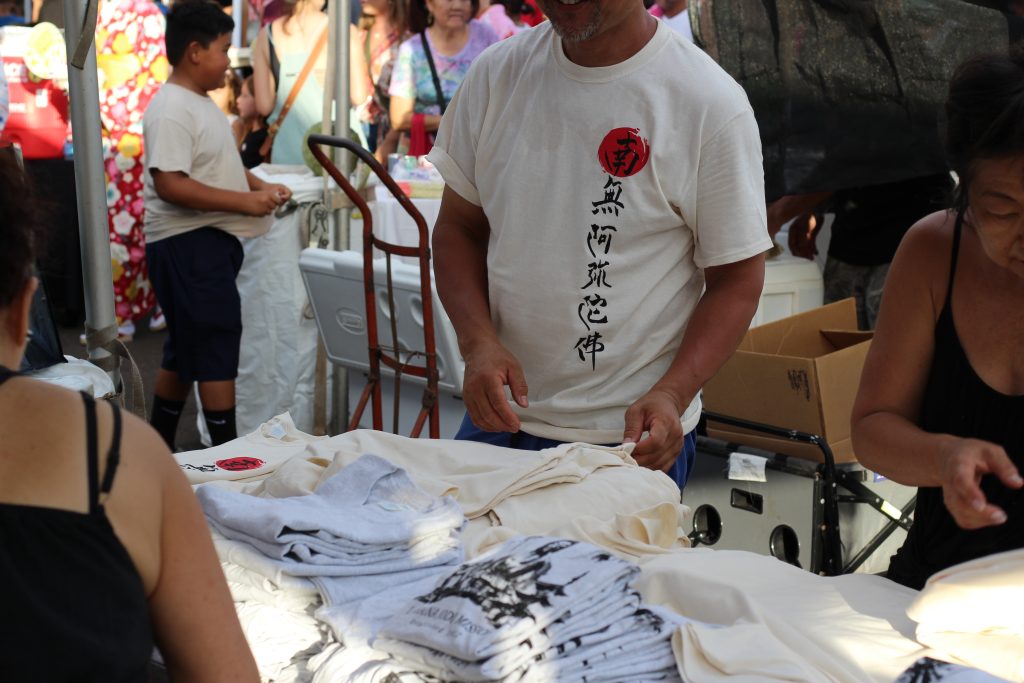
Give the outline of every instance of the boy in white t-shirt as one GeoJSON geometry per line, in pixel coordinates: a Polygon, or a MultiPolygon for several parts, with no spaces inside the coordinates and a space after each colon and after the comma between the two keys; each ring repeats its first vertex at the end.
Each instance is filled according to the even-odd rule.
{"type": "Polygon", "coordinates": [[[228,54],[233,22],[216,4],[202,0],[184,0],[176,3],[167,16],[166,46],[173,73],[148,106],[143,119],[146,156],[144,186],[146,251],[150,280],[167,320],[168,336],[156,385],[150,422],[172,449],[179,417],[193,382],[198,382],[204,415],[214,446],[236,438],[234,380],[237,375],[241,326],[240,298],[234,281],[244,256],[238,237],[256,237],[270,229],[270,214],[292,195],[286,186],[266,183],[244,170],[228,121],[207,93],[221,87],[229,63],[228,54]]]}
{"type": "Polygon", "coordinates": [[[639,0],[540,0],[549,22],[493,46],[476,59],[445,115],[430,157],[447,183],[433,237],[437,289],[457,333],[466,366],[463,394],[468,413],[458,437],[529,449],[575,440],[600,444],[635,442],[634,458],[645,467],[667,471],[683,486],[694,455],[701,387],[733,353],[756,311],[764,277],[764,252],[773,245],[767,234],[759,134],[751,108],[741,87],[699,49],[650,15],[639,0]]]}

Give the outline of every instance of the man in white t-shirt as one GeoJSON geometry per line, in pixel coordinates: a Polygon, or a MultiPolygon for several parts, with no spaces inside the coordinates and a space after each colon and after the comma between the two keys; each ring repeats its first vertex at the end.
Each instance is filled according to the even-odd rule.
{"type": "Polygon", "coordinates": [[[570,441],[597,443],[637,442],[633,457],[649,468],[667,470],[683,485],[692,462],[702,386],[735,350],[756,309],[764,278],[764,252],[772,246],[766,228],[760,143],[754,116],[743,90],[703,52],[649,15],[641,0],[542,0],[541,5],[551,21],[493,46],[477,59],[444,117],[430,158],[445,178],[446,187],[433,239],[437,288],[457,333],[466,366],[463,397],[469,413],[458,436],[526,449],[570,441]]]}

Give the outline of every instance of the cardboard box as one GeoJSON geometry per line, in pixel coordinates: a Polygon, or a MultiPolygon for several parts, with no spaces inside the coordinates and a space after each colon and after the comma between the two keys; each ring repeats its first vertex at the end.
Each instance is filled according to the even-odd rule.
{"type": "MultiPolygon", "coordinates": [[[[703,402],[706,410],[728,416],[822,436],[830,446],[837,462],[855,462],[851,438],[850,417],[872,333],[858,331],[855,302],[852,298],[750,329],[732,357],[704,388],[703,402]]],[[[743,429],[708,422],[708,434],[716,438],[817,461],[822,461],[821,451],[816,446],[758,434],[743,429]]]]}

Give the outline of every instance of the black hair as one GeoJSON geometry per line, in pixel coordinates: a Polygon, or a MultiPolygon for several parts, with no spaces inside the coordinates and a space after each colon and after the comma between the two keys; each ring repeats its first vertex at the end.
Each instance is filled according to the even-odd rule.
{"type": "Polygon", "coordinates": [[[0,250],[0,311],[10,306],[32,275],[36,252],[37,232],[39,221],[30,181],[19,163],[12,147],[0,148],[0,242],[3,246],[0,250]]]}
{"type": "Polygon", "coordinates": [[[189,44],[195,41],[205,48],[222,35],[232,33],[235,21],[223,11],[220,5],[209,0],[177,0],[167,14],[165,40],[168,61],[175,67],[180,63],[189,44]]]}
{"type": "Polygon", "coordinates": [[[959,178],[953,206],[961,212],[967,209],[967,192],[972,178],[973,164],[979,160],[1024,155],[1024,51],[1015,49],[1007,53],[990,54],[971,59],[959,66],[951,80],[945,108],[946,124],[945,147],[950,166],[959,178]]]}

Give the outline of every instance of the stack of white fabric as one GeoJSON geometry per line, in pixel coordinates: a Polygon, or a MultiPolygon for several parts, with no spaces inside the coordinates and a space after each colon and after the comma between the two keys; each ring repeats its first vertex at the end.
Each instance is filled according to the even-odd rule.
{"type": "Polygon", "coordinates": [[[917,623],[916,636],[919,641],[946,655],[1005,679],[1019,683],[1024,682],[1024,548],[987,556],[945,569],[932,576],[906,613],[917,623]]]}
{"type": "Polygon", "coordinates": [[[342,610],[361,605],[365,599],[409,585],[416,586],[433,585],[462,561],[463,553],[459,535],[465,520],[455,500],[428,495],[412,483],[405,471],[374,455],[365,455],[329,478],[312,494],[278,499],[262,498],[210,485],[201,486],[196,492],[217,541],[218,551],[250,643],[259,660],[264,680],[288,680],[278,676],[297,675],[293,680],[309,680],[313,672],[306,660],[330,641],[313,616],[318,609],[342,610]]]}
{"type": "Polygon", "coordinates": [[[593,545],[548,537],[517,537],[466,564],[437,584],[433,590],[404,603],[382,627],[373,647],[394,657],[409,670],[422,672],[449,681],[498,681],[522,683],[534,681],[679,681],[670,637],[685,620],[670,613],[644,607],[631,584],[640,569],[593,545]]]}
{"type": "MultiPolygon", "coordinates": [[[[604,544],[595,534],[607,537],[603,521],[623,529],[639,527],[622,519],[643,513],[648,518],[641,525],[657,524],[665,530],[655,534],[661,546],[646,549],[656,552],[690,545],[680,528],[687,527],[688,509],[681,505],[679,488],[666,474],[639,467],[630,455],[632,444],[614,448],[571,443],[539,451],[521,451],[468,441],[414,439],[370,430],[357,430],[310,444],[302,458],[292,459],[252,491],[253,495],[292,496],[315,491],[322,482],[366,453],[375,453],[402,467],[423,490],[435,496],[451,496],[460,504],[469,523],[462,538],[469,558],[494,545],[493,530],[508,530],[517,535],[551,535],[604,544]],[[589,520],[577,529],[573,520],[589,520]]],[[[644,542],[655,538],[643,532],[644,542]]]]}
{"type": "Polygon", "coordinates": [[[459,534],[465,518],[453,498],[437,498],[421,491],[402,469],[375,455],[365,455],[332,477],[312,494],[280,499],[265,499],[212,487],[201,487],[197,493],[211,527],[227,538],[247,543],[268,558],[274,567],[289,575],[309,578],[320,592],[326,606],[340,604],[372,595],[391,586],[413,580],[440,567],[457,565],[463,558],[459,534]]]}
{"type": "Polygon", "coordinates": [[[288,575],[275,566],[270,560],[247,544],[227,539],[212,530],[213,539],[235,606],[238,617],[255,659],[262,680],[266,683],[304,683],[312,679],[313,673],[308,660],[330,643],[329,630],[313,616],[322,603],[319,592],[310,580],[288,575]]]}
{"type": "Polygon", "coordinates": [[[216,447],[173,454],[191,484],[195,485],[216,481],[222,482],[226,486],[241,489],[272,474],[282,465],[305,454],[308,446],[328,438],[309,435],[297,429],[290,415],[286,412],[267,421],[253,432],[216,447]]]}

